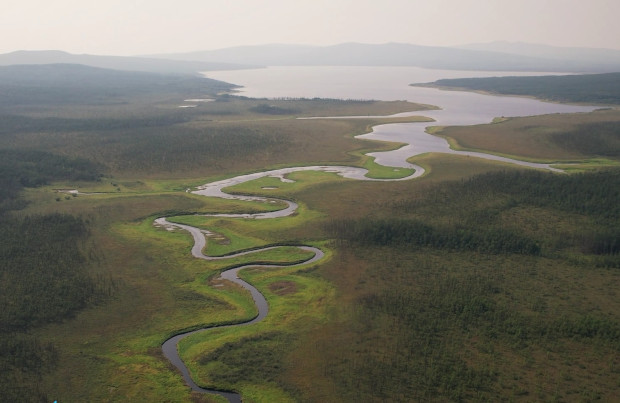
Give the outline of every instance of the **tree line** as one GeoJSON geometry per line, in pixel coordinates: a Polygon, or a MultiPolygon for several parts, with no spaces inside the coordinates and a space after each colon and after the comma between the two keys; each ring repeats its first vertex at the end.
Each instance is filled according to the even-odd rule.
{"type": "Polygon", "coordinates": [[[533,96],[563,102],[575,102],[609,104],[614,105],[620,104],[620,73],[606,73],[602,74],[566,75],[563,76],[505,77],[463,78],[437,80],[434,84],[440,86],[455,87],[499,93],[504,94],[533,96]]]}
{"type": "Polygon", "coordinates": [[[202,96],[206,94],[213,95],[232,89],[235,85],[203,77],[188,75],[161,74],[133,71],[126,71],[98,68],[75,64],[48,64],[44,65],[22,65],[0,66],[0,106],[10,107],[16,105],[71,105],[88,104],[97,105],[129,103],[140,96],[171,94],[184,97],[196,95],[202,96]]]}
{"type": "Polygon", "coordinates": [[[514,253],[536,255],[540,254],[540,247],[536,241],[507,229],[498,227],[481,229],[462,226],[447,226],[441,227],[429,225],[414,219],[389,218],[385,219],[332,220],[325,227],[337,238],[364,244],[385,246],[422,247],[442,248],[456,250],[471,250],[486,253],[514,253]]]}
{"type": "Polygon", "coordinates": [[[51,133],[66,132],[85,132],[119,130],[127,130],[141,128],[148,128],[173,125],[189,121],[191,117],[187,110],[182,113],[168,114],[164,113],[154,116],[142,117],[138,116],[122,119],[103,118],[91,119],[76,119],[53,117],[47,117],[39,118],[20,115],[4,115],[0,116],[3,124],[0,128],[0,135],[13,135],[22,133],[39,132],[51,133]]]}
{"type": "MultiPolygon", "coordinates": [[[[607,169],[599,171],[566,175],[560,175],[530,170],[502,171],[492,172],[476,176],[469,179],[436,187],[428,192],[427,197],[397,200],[384,207],[391,212],[402,216],[433,212],[437,215],[446,216],[455,228],[467,225],[467,231],[490,233],[504,231],[505,224],[500,219],[502,213],[521,206],[556,210],[562,214],[576,214],[587,219],[591,224],[568,237],[555,233],[553,228],[546,228],[542,238],[535,239],[530,235],[519,234],[516,239],[524,236],[542,247],[541,254],[544,250],[543,245],[548,245],[550,239],[555,238],[555,243],[572,244],[583,253],[608,256],[600,261],[605,265],[620,266],[620,169],[607,169]]],[[[510,231],[515,231],[515,224],[510,231]]]]}
{"type": "Polygon", "coordinates": [[[23,207],[24,202],[19,197],[19,192],[26,187],[35,187],[43,185],[55,180],[82,180],[91,181],[99,179],[101,166],[82,158],[73,158],[57,155],[46,151],[19,149],[0,149],[0,216],[4,212],[23,207]]]}

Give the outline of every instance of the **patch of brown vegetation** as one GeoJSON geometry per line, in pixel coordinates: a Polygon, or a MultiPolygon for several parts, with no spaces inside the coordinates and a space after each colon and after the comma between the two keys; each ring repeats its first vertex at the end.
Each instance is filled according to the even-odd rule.
{"type": "Polygon", "coordinates": [[[222,235],[211,235],[213,236],[209,236],[209,239],[219,245],[230,245],[230,239],[222,235]]]}
{"type": "Polygon", "coordinates": [[[275,294],[280,296],[292,294],[297,292],[297,286],[295,282],[289,281],[277,281],[269,284],[269,289],[275,294]]]}

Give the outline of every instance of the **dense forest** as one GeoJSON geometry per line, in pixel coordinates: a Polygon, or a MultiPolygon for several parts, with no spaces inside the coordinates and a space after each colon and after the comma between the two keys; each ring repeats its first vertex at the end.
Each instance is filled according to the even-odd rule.
{"type": "Polygon", "coordinates": [[[511,77],[460,78],[456,79],[443,79],[435,81],[432,85],[449,88],[456,88],[510,95],[533,96],[538,98],[562,102],[620,105],[620,73],[605,73],[601,74],[569,75],[561,76],[511,77]]]}
{"type": "Polygon", "coordinates": [[[87,224],[81,219],[70,215],[53,214],[41,216],[27,216],[23,218],[4,218],[0,224],[0,289],[0,303],[3,308],[0,312],[0,395],[7,401],[47,401],[45,395],[37,386],[39,377],[57,365],[57,348],[52,343],[43,343],[29,334],[31,330],[51,322],[59,322],[71,317],[78,311],[97,299],[109,295],[114,287],[113,281],[106,278],[94,278],[87,269],[90,263],[84,250],[84,243],[88,236],[87,224]]]}
{"type": "Polygon", "coordinates": [[[104,104],[124,103],[137,96],[169,94],[174,94],[189,97],[196,95],[216,94],[222,91],[229,90],[235,86],[226,83],[192,75],[169,75],[153,73],[123,71],[69,64],[51,64],[47,65],[22,65],[0,66],[0,107],[7,107],[21,105],[57,105],[104,104]]]}
{"type": "Polygon", "coordinates": [[[338,329],[352,329],[337,337],[347,341],[321,344],[331,356],[325,369],[336,383],[345,400],[386,401],[438,401],[497,400],[506,393],[545,400],[550,394],[592,400],[601,395],[594,389],[539,390],[538,395],[532,396],[526,369],[520,372],[511,360],[532,356],[528,367],[534,369],[541,365],[535,356],[540,348],[553,360],[556,354],[567,360],[579,360],[580,349],[585,347],[616,354],[620,349],[620,321],[598,309],[570,305],[557,309],[555,296],[560,285],[540,282],[540,276],[558,276],[563,270],[570,274],[620,268],[620,169],[571,175],[547,174],[533,171],[493,172],[457,182],[438,184],[420,195],[385,203],[375,217],[330,221],[324,225],[339,242],[345,254],[367,262],[368,268],[358,283],[354,312],[338,329]]]}
{"type": "Polygon", "coordinates": [[[3,308],[0,313],[0,394],[7,401],[47,401],[44,394],[37,386],[39,377],[57,364],[57,348],[52,343],[43,343],[29,334],[31,330],[51,322],[59,322],[69,318],[92,302],[111,294],[115,284],[110,278],[93,276],[88,268],[92,264],[90,255],[85,251],[85,242],[88,238],[88,225],[81,219],[67,214],[52,214],[39,216],[28,216],[21,218],[4,218],[0,223],[0,289],[0,302],[3,308]]]}
{"type": "Polygon", "coordinates": [[[12,210],[23,206],[23,202],[19,197],[19,192],[25,187],[34,187],[43,185],[55,180],[75,180],[94,181],[98,180],[101,174],[101,166],[82,158],[73,158],[57,155],[44,151],[16,149],[0,149],[0,216],[6,211],[12,210]]]}
{"type": "Polygon", "coordinates": [[[585,174],[565,175],[553,175],[534,171],[516,172],[495,172],[474,177],[461,183],[450,184],[437,189],[427,197],[426,201],[414,200],[401,200],[392,204],[386,218],[330,221],[326,228],[338,238],[362,244],[386,246],[393,245],[410,248],[425,247],[453,250],[467,250],[488,253],[514,253],[530,255],[553,255],[559,245],[576,248],[583,253],[609,257],[599,262],[620,268],[620,231],[617,226],[620,221],[620,169],[585,174]],[[525,206],[554,209],[569,214],[576,214],[586,216],[592,225],[580,234],[573,234],[569,241],[563,234],[554,234],[550,228],[535,236],[501,221],[502,214],[512,209],[525,206]],[[449,219],[442,222],[434,222],[418,216],[430,200],[441,201],[441,207],[433,206],[434,212],[446,209],[449,219]],[[484,205],[481,209],[462,201],[473,200],[484,205]],[[485,198],[494,205],[484,204],[485,198]]]}
{"type": "Polygon", "coordinates": [[[37,187],[55,180],[76,180],[97,181],[100,175],[97,165],[83,159],[69,158],[42,151],[0,149],[0,266],[0,349],[0,395],[6,401],[49,401],[37,385],[41,375],[55,367],[59,354],[53,344],[40,342],[29,334],[31,330],[48,323],[65,320],[100,296],[109,295],[113,288],[113,282],[107,278],[94,278],[88,271],[89,262],[84,247],[89,232],[87,223],[80,218],[65,214],[54,214],[31,216],[17,216],[9,214],[15,209],[24,208],[25,202],[20,197],[20,191],[26,187],[37,187]]]}

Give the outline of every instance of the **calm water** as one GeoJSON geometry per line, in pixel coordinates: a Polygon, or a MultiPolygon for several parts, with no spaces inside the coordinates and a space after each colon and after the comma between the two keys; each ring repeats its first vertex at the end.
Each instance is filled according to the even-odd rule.
{"type": "Polygon", "coordinates": [[[428,125],[471,125],[491,122],[494,117],[528,116],[557,113],[589,112],[597,107],[567,105],[548,103],[526,98],[492,96],[460,91],[444,91],[431,88],[412,87],[408,84],[430,82],[442,78],[476,77],[518,75],[540,75],[553,73],[524,73],[436,70],[408,67],[284,66],[261,69],[228,71],[204,73],[208,77],[244,86],[240,91],[241,95],[260,98],[297,97],[311,98],[316,97],[348,99],[404,100],[438,106],[442,110],[417,112],[437,120],[433,123],[394,124],[377,126],[372,134],[361,137],[411,144],[405,148],[391,152],[370,154],[376,157],[378,163],[389,166],[412,167],[405,161],[408,157],[427,152],[455,153],[444,140],[424,133],[428,125]]]}
{"type": "Polygon", "coordinates": [[[241,94],[251,97],[313,97],[390,100],[408,100],[416,102],[436,104],[445,99],[440,92],[430,89],[407,87],[412,83],[421,83],[434,81],[441,78],[453,78],[510,75],[536,75],[545,73],[523,73],[435,70],[411,67],[305,66],[276,66],[261,69],[209,72],[203,73],[208,77],[244,86],[241,90],[241,94]]]}

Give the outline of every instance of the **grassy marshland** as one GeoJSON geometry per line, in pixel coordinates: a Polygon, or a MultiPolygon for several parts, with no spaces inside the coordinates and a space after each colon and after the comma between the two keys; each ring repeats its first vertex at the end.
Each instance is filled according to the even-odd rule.
{"type": "MultiPolygon", "coordinates": [[[[309,243],[328,252],[321,264],[273,269],[246,269],[241,275],[264,293],[271,307],[269,317],[255,326],[213,330],[182,341],[180,351],[199,383],[241,391],[245,401],[613,401],[618,395],[620,308],[618,296],[619,171],[592,169],[603,159],[611,166],[619,160],[615,152],[617,111],[517,119],[474,128],[447,128],[442,133],[465,147],[524,157],[580,162],[594,172],[565,175],[540,173],[472,158],[428,154],[414,159],[428,171],[420,180],[386,183],[345,180],[332,174],[312,172],[291,173],[292,184],[269,177],[232,188],[237,192],[287,198],[301,204],[296,216],[273,220],[232,220],[183,215],[190,212],[241,212],[249,206],[246,202],[205,199],[185,190],[210,181],[256,170],[303,164],[346,164],[376,168],[359,152],[398,146],[352,139],[383,119],[333,120],[295,120],[296,116],[389,114],[417,108],[414,104],[319,100],[252,100],[216,95],[219,84],[207,95],[217,100],[191,108],[178,108],[185,98],[170,90],[134,96],[111,94],[105,103],[3,103],[0,151],[24,163],[3,165],[1,179],[12,186],[2,197],[1,287],[4,310],[0,338],[0,395],[6,401],[216,401],[211,397],[192,394],[161,354],[161,342],[180,330],[245,320],[256,314],[248,295],[234,285],[214,280],[228,266],[255,260],[293,262],[305,258],[293,247],[225,261],[206,262],[190,257],[191,236],[153,226],[154,218],[164,215],[216,232],[206,251],[216,255],[272,243],[309,243]],[[87,194],[70,195],[54,189],[77,189],[87,194]]],[[[253,211],[270,210],[271,204],[252,204],[253,211]]]]}

